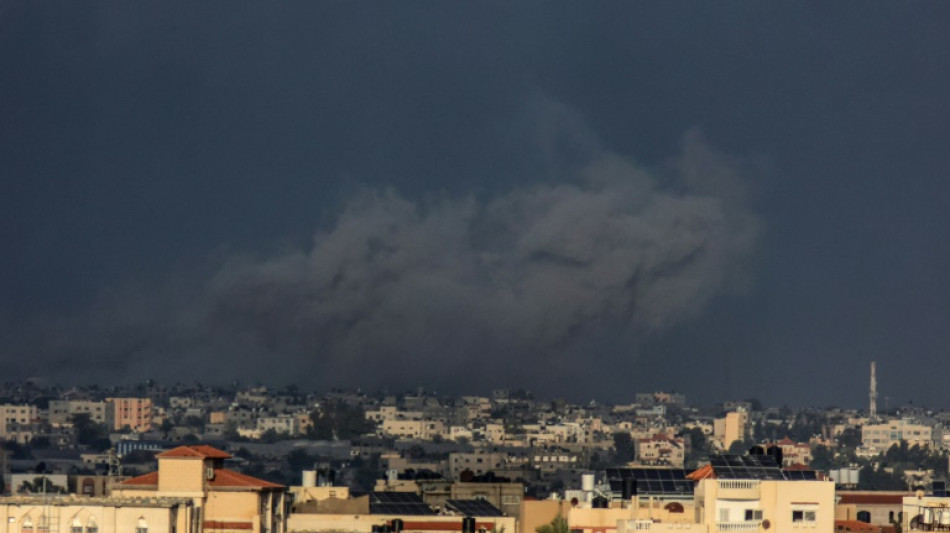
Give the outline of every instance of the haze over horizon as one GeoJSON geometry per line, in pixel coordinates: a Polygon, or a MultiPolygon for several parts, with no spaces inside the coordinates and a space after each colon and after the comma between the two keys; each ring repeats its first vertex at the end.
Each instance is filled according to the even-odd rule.
{"type": "Polygon", "coordinates": [[[485,391],[499,387],[526,388],[546,397],[624,401],[637,392],[676,390],[699,402],[756,397],[766,405],[865,406],[869,363],[876,359],[880,398],[950,408],[942,389],[950,362],[949,195],[950,53],[944,43],[950,7],[943,3],[842,5],[811,2],[792,5],[683,2],[672,4],[326,2],[301,4],[114,2],[94,3],[10,1],[0,7],[0,227],[5,260],[0,263],[0,361],[9,380],[39,375],[58,382],[253,381],[318,388],[343,387],[485,391]]]}

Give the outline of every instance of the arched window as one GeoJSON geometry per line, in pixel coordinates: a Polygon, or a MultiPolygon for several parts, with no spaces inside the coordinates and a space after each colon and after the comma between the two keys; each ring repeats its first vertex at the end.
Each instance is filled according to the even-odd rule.
{"type": "Polygon", "coordinates": [[[135,532],[136,533],[148,533],[148,529],[147,526],[146,521],[144,517],[140,517],[137,522],[137,526],[135,532]]]}
{"type": "Polygon", "coordinates": [[[21,529],[21,533],[33,533],[34,529],[34,525],[30,516],[28,515],[24,520],[21,529]]]}
{"type": "Polygon", "coordinates": [[[663,507],[670,513],[684,513],[684,508],[682,504],[678,502],[670,502],[663,507]]]}
{"type": "Polygon", "coordinates": [[[70,529],[70,533],[83,533],[83,527],[81,521],[77,518],[76,518],[72,521],[70,529]]]}
{"type": "Polygon", "coordinates": [[[857,514],[857,521],[863,522],[866,523],[870,523],[871,521],[870,511],[858,511],[857,514]]]}
{"type": "Polygon", "coordinates": [[[86,533],[98,533],[98,527],[96,522],[94,518],[89,517],[86,524],[86,533]]]}
{"type": "Polygon", "coordinates": [[[890,522],[894,522],[895,514],[895,513],[892,509],[890,512],[889,510],[888,521],[890,522]]]}

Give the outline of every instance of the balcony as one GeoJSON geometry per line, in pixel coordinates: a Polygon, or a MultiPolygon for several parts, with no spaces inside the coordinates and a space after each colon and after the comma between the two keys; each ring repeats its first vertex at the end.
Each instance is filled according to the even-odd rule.
{"type": "Polygon", "coordinates": [[[759,531],[762,520],[753,520],[755,521],[733,522],[723,522],[717,523],[717,530],[720,532],[738,532],[759,531]]]}
{"type": "Polygon", "coordinates": [[[756,500],[760,499],[760,480],[735,479],[723,479],[717,481],[718,488],[717,499],[740,500],[756,500]]]}

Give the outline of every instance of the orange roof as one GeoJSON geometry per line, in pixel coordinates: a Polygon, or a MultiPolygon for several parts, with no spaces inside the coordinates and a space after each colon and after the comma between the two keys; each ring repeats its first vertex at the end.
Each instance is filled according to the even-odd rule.
{"type": "Polygon", "coordinates": [[[158,482],[158,472],[152,472],[126,480],[120,483],[120,485],[127,486],[157,486],[158,482]]]}
{"type": "Polygon", "coordinates": [[[775,444],[780,445],[791,445],[795,444],[795,441],[794,441],[787,436],[786,436],[775,444]]]}
{"type": "Polygon", "coordinates": [[[691,480],[698,481],[704,479],[711,478],[715,477],[715,472],[710,464],[707,464],[690,473],[685,476],[686,478],[691,480]]]}
{"type": "MultiPolygon", "coordinates": [[[[214,470],[214,478],[208,481],[208,486],[212,488],[283,488],[283,485],[273,483],[234,471],[226,469],[218,468],[214,470]]],[[[159,472],[152,472],[147,474],[124,481],[120,485],[124,486],[147,487],[158,487],[159,472]]]]}
{"type": "Polygon", "coordinates": [[[250,488],[283,488],[284,486],[239,473],[235,471],[224,469],[214,469],[214,479],[209,481],[208,485],[212,487],[219,488],[249,487],[250,488]]]}
{"type": "Polygon", "coordinates": [[[163,458],[196,458],[227,459],[232,457],[230,454],[208,445],[188,445],[186,446],[180,446],[168,451],[156,455],[156,457],[163,458]]]}
{"type": "Polygon", "coordinates": [[[835,520],[834,522],[835,530],[846,531],[861,531],[878,532],[882,529],[878,526],[877,526],[855,520],[835,520]]]}

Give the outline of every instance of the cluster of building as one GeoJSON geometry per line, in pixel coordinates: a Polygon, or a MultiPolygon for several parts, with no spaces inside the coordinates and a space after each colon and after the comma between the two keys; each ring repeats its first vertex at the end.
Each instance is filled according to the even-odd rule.
{"type": "Polygon", "coordinates": [[[812,464],[818,446],[835,453],[850,438],[850,455],[874,465],[894,445],[935,451],[950,450],[950,416],[911,406],[888,414],[847,409],[807,410],[762,407],[753,400],[705,407],[688,405],[683,395],[663,392],[639,394],[627,405],[537,400],[524,391],[497,390],[488,396],[442,397],[422,391],[398,395],[337,391],[318,393],[250,387],[159,386],[151,383],[128,388],[59,388],[17,384],[0,385],[0,440],[35,449],[30,460],[0,451],[6,518],[0,533],[94,533],[127,530],[178,533],[210,531],[346,531],[379,533],[395,531],[534,532],[536,528],[562,517],[572,533],[610,533],[614,530],[785,531],[794,528],[869,530],[903,525],[904,531],[950,525],[950,513],[940,509],[945,497],[935,482],[946,478],[947,468],[907,471],[906,491],[860,492],[858,469],[852,465],[816,472],[812,464]],[[304,451],[316,470],[305,472],[298,487],[287,478],[248,475],[248,466],[257,466],[257,472],[273,472],[295,451],[304,451]],[[129,476],[122,459],[138,452],[155,455],[149,474],[129,476]],[[358,480],[357,469],[375,464],[374,484],[358,480]],[[88,444],[90,426],[102,431],[98,450],[88,444]]]}
{"type": "Polygon", "coordinates": [[[157,470],[114,482],[106,495],[33,493],[0,496],[0,533],[283,533],[287,532],[444,533],[532,533],[549,524],[562,524],[562,530],[574,533],[625,533],[634,531],[711,533],[715,532],[872,531],[934,531],[950,525],[950,499],[942,485],[927,493],[836,491],[835,482],[817,472],[801,468],[782,469],[780,454],[754,449],[747,455],[713,455],[696,470],[667,467],[620,467],[584,473],[579,485],[540,499],[525,497],[522,483],[496,481],[455,481],[381,479],[373,491],[359,492],[334,482],[331,471],[303,471],[300,485],[285,486],[243,474],[231,468],[232,455],[208,445],[182,445],[157,454],[157,470]]]}

